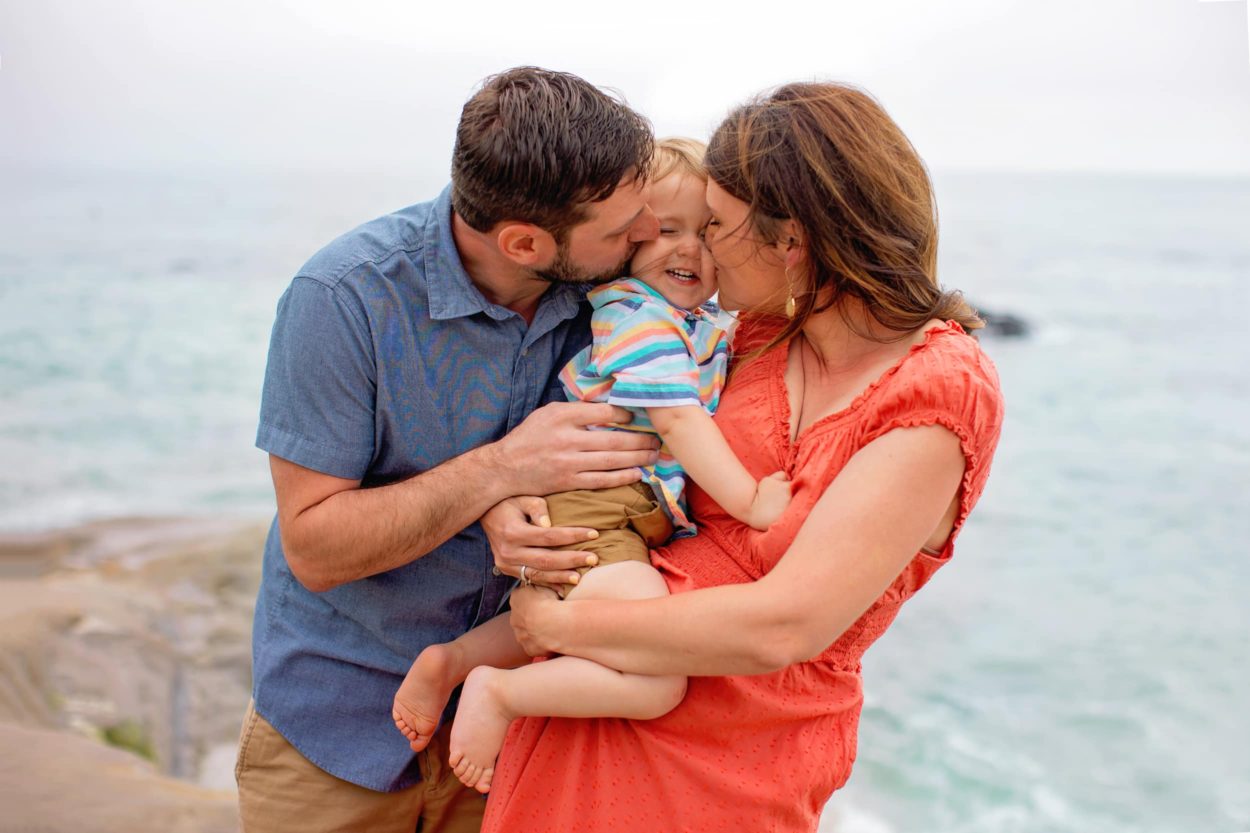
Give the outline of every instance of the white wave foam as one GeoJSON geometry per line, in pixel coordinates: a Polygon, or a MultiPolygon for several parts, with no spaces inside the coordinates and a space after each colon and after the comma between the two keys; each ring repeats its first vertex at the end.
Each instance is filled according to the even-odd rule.
{"type": "Polygon", "coordinates": [[[895,833],[895,829],[883,818],[836,795],[825,808],[822,814],[818,828],[818,833],[895,833]]]}

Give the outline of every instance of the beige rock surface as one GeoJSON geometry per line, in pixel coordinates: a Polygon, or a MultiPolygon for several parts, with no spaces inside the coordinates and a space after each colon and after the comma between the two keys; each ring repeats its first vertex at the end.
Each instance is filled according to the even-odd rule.
{"type": "Polygon", "coordinates": [[[235,742],[250,688],[250,625],[259,575],[264,528],[248,522],[126,519],[38,535],[0,537],[0,750],[0,832],[35,831],[235,831],[233,795],[227,790],[203,789],[202,784],[230,787],[229,749],[235,742]]]}
{"type": "Polygon", "coordinates": [[[238,830],[235,796],[229,792],[208,790],[159,774],[153,766],[135,755],[68,732],[0,724],[0,792],[0,833],[59,833],[79,830],[94,833],[135,833],[139,830],[166,833],[233,833],[238,830]]]}

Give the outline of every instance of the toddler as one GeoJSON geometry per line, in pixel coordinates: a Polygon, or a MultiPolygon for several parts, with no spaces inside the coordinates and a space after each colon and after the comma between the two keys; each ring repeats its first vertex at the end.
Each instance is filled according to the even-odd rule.
{"type": "MultiPolygon", "coordinates": [[[[790,485],[780,471],[757,482],[735,456],[712,419],[724,381],[728,355],[726,333],[716,327],[710,299],[716,289],[714,268],[700,238],[708,219],[702,142],[679,138],[658,141],[650,204],[660,223],[659,238],[641,245],[631,262],[631,276],[591,290],[593,343],[563,369],[560,379],[571,399],[617,404],[632,411],[634,420],[613,429],[658,433],[662,441],[657,463],[644,469],[642,481],[628,486],[558,493],[547,498],[549,520],[555,525],[588,527],[599,531],[593,540],[564,548],[595,553],[597,565],[579,569],[584,579],[559,591],[562,598],[652,598],[668,594],[662,576],[650,566],[649,551],[673,537],[696,533],[685,512],[684,483],[688,475],[735,518],[757,529],[767,529],[790,502],[790,485]]],[[[524,716],[656,718],[674,708],[685,694],[685,679],[621,673],[584,659],[564,656],[533,664],[517,644],[505,613],[449,643],[431,646],[421,653],[395,696],[393,718],[416,752],[427,745],[453,688],[465,682],[450,739],[450,762],[462,782],[484,793],[489,790],[494,764],[511,719],[524,716]]]]}

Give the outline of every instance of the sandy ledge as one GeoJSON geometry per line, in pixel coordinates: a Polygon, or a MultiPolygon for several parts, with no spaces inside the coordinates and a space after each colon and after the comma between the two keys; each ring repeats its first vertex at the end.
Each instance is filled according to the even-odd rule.
{"type": "Polygon", "coordinates": [[[7,751],[0,759],[0,831],[174,833],[225,833],[237,830],[232,778],[233,749],[250,688],[250,630],[266,524],[228,519],[122,518],[45,533],[0,535],[0,747],[7,751]]]}

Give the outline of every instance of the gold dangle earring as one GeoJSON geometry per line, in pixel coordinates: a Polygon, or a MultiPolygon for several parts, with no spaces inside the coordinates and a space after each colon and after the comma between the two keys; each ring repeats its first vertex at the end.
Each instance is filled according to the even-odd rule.
{"type": "Polygon", "coordinates": [[[787,283],[787,298],[785,306],[785,314],[787,318],[793,320],[797,312],[797,302],[794,292],[794,282],[790,273],[793,268],[799,265],[803,257],[803,253],[794,237],[789,237],[785,259],[784,273],[787,283]]]}

